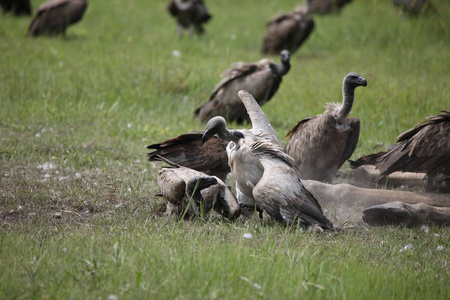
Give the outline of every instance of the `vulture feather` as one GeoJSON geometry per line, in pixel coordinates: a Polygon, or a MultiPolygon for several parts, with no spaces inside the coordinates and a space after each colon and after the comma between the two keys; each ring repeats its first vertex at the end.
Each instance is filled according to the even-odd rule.
{"type": "Polygon", "coordinates": [[[180,37],[182,35],[184,29],[188,29],[191,34],[197,33],[198,34],[204,34],[203,24],[207,23],[212,17],[209,13],[204,3],[204,1],[200,0],[173,0],[168,4],[167,8],[169,12],[177,21],[177,33],[180,37]]]}
{"type": "Polygon", "coordinates": [[[292,158],[284,152],[281,144],[269,121],[252,95],[245,91],[240,91],[239,96],[247,109],[252,125],[252,130],[227,130],[225,118],[219,117],[214,117],[207,123],[203,141],[206,141],[215,134],[221,139],[229,142],[227,150],[229,165],[236,182],[237,199],[240,205],[245,207],[254,206],[265,211],[274,219],[285,224],[292,225],[298,223],[305,226],[312,226],[323,230],[333,228],[332,223],[325,217],[319,204],[312,194],[306,190],[297,175],[292,158]]]}
{"type": "Polygon", "coordinates": [[[277,65],[271,60],[267,59],[263,59],[257,62],[251,63],[240,62],[233,64],[233,68],[227,70],[220,76],[224,77],[214,88],[208,102],[195,110],[195,117],[204,122],[215,116],[223,116],[227,121],[231,122],[236,121],[241,124],[244,120],[249,120],[247,113],[244,106],[237,95],[239,90],[246,90],[253,95],[259,104],[261,106],[271,99],[278,89],[284,75],[287,74],[290,68],[290,56],[289,51],[283,50],[280,54],[281,65],[277,65]]]}
{"type": "Polygon", "coordinates": [[[35,16],[30,25],[28,35],[31,36],[37,36],[42,35],[55,36],[61,34],[65,35],[66,30],[69,25],[76,23],[81,20],[87,7],[87,0],[50,0],[40,6],[35,14],[35,16]]]}
{"type": "Polygon", "coordinates": [[[148,154],[148,161],[169,161],[179,165],[205,173],[211,176],[216,176],[225,182],[228,173],[231,171],[228,165],[228,159],[226,151],[227,143],[214,136],[209,139],[204,145],[202,142],[202,137],[205,131],[196,131],[187,133],[160,143],[149,145],[147,149],[153,149],[154,151],[148,154]]]}
{"type": "Polygon", "coordinates": [[[265,54],[276,54],[285,49],[292,53],[294,53],[308,38],[314,28],[314,21],[312,17],[308,16],[305,9],[301,8],[296,8],[293,12],[277,15],[267,24],[266,33],[263,43],[262,52],[265,54]]]}
{"type": "MultiPolygon", "coordinates": [[[[440,174],[446,176],[450,176],[450,110],[446,110],[435,116],[428,117],[427,120],[399,135],[397,139],[397,143],[388,147],[388,151],[370,155],[369,157],[376,157],[371,161],[380,172],[379,180],[396,171],[407,172],[426,172],[428,177],[427,192],[433,191],[433,182],[435,177],[440,174]]],[[[368,161],[366,157],[358,159],[353,165],[358,166],[358,162],[368,161]]]]}
{"type": "Polygon", "coordinates": [[[285,152],[295,160],[302,179],[308,179],[326,182],[331,182],[337,171],[342,165],[352,154],[358,142],[360,127],[360,122],[358,118],[348,118],[354,102],[354,91],[357,86],[367,86],[367,80],[355,73],[351,72],[345,76],[342,86],[343,100],[343,104],[331,103],[328,104],[326,110],[323,114],[302,120],[286,135],[290,138],[285,148],[285,152]]]}
{"type": "Polygon", "coordinates": [[[198,216],[201,212],[201,207],[203,206],[203,211],[206,215],[212,209],[216,210],[217,212],[230,219],[236,219],[240,214],[240,208],[234,196],[229,188],[223,181],[216,177],[207,175],[198,171],[180,166],[180,167],[171,168],[165,167],[158,172],[157,181],[160,193],[168,202],[166,214],[169,215],[182,213],[186,210],[188,217],[194,215],[198,216]]]}

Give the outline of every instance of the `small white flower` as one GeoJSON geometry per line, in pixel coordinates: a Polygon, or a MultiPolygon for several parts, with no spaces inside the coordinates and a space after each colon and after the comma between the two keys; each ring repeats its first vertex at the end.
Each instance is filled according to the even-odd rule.
{"type": "Polygon", "coordinates": [[[131,128],[132,127],[132,123],[128,123],[127,126],[127,128],[131,128]]]}
{"type": "Polygon", "coordinates": [[[17,209],[18,211],[23,210],[23,206],[21,205],[19,205],[17,209]]]}
{"type": "Polygon", "coordinates": [[[422,228],[421,229],[426,233],[430,232],[429,231],[429,227],[424,225],[420,227],[422,228]]]}
{"type": "Polygon", "coordinates": [[[439,245],[437,248],[438,251],[441,251],[445,249],[442,245],[439,245]]]}
{"type": "Polygon", "coordinates": [[[141,163],[141,160],[139,159],[137,159],[136,158],[135,163],[141,163]]]}
{"type": "Polygon", "coordinates": [[[81,178],[81,173],[75,173],[75,177],[77,178],[81,178]]]}
{"type": "Polygon", "coordinates": [[[118,296],[117,296],[113,294],[112,294],[108,296],[108,300],[118,300],[118,296]]]}
{"type": "Polygon", "coordinates": [[[172,53],[172,55],[176,57],[180,57],[181,56],[181,52],[177,50],[173,50],[172,53]]]}
{"type": "Polygon", "coordinates": [[[401,250],[400,248],[400,252],[407,250],[412,249],[413,245],[412,247],[412,244],[409,244],[405,245],[401,250]]]}
{"type": "Polygon", "coordinates": [[[41,134],[40,133],[36,133],[35,136],[36,138],[40,138],[41,136],[41,134]]]}
{"type": "Polygon", "coordinates": [[[253,237],[251,233],[244,233],[242,237],[246,239],[252,239],[252,237],[253,237]]]}

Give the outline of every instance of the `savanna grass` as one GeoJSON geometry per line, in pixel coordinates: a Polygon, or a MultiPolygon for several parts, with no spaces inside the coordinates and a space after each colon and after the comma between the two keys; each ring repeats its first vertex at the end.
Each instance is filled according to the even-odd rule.
{"type": "MultiPolygon", "coordinates": [[[[220,74],[234,61],[259,61],[265,23],[276,13],[291,10],[296,3],[288,1],[207,1],[213,17],[203,37],[176,37],[174,22],[165,11],[166,1],[90,1],[84,20],[69,29],[65,38],[26,38],[29,17],[0,16],[0,299],[30,298],[73,299],[93,298],[210,299],[445,299],[450,298],[449,249],[449,228],[370,228],[359,222],[353,223],[357,228],[348,233],[332,236],[307,233],[297,228],[286,228],[270,221],[227,222],[212,214],[207,221],[175,221],[161,216],[165,201],[155,196],[158,164],[146,162],[146,146],[191,130],[202,130],[205,125],[192,119],[194,109],[206,101],[220,74]],[[252,239],[243,238],[244,233],[252,233],[252,239]]],[[[351,70],[368,78],[368,87],[357,89],[352,115],[361,118],[361,137],[353,158],[383,149],[378,146],[392,144],[399,133],[448,107],[450,96],[450,9],[445,0],[433,0],[440,14],[414,18],[401,16],[388,0],[354,1],[338,15],[315,17],[316,27],[310,38],[291,59],[292,68],[275,96],[263,108],[281,139],[300,119],[323,112],[326,102],[341,101],[341,80],[351,70]]],[[[32,1],[36,9],[43,1],[32,1]]]]}

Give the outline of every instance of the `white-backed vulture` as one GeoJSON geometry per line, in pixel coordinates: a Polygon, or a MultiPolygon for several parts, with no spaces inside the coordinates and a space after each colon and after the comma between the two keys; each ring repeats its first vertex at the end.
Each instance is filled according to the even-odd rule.
{"type": "Polygon", "coordinates": [[[427,191],[433,191],[433,182],[436,176],[440,175],[446,177],[450,177],[450,110],[444,110],[440,115],[428,117],[427,120],[412,128],[404,132],[397,137],[397,143],[388,147],[388,151],[370,155],[359,159],[351,164],[353,168],[364,164],[374,164],[380,172],[377,180],[383,179],[391,173],[396,171],[409,172],[425,172],[428,177],[427,191]]]}
{"type": "Polygon", "coordinates": [[[225,181],[228,174],[231,171],[228,165],[228,159],[226,151],[227,142],[221,140],[216,137],[212,137],[203,145],[202,138],[204,131],[196,131],[187,133],[160,143],[149,145],[147,149],[153,149],[154,151],[148,154],[148,161],[169,161],[179,165],[199,171],[211,176],[216,176],[225,181]]]}
{"type": "Polygon", "coordinates": [[[312,14],[316,14],[323,15],[333,13],[339,13],[344,6],[349,3],[353,1],[351,0],[306,0],[306,4],[308,13],[312,14]]]}
{"type": "Polygon", "coordinates": [[[359,119],[354,117],[348,118],[354,102],[354,92],[356,87],[368,85],[366,79],[355,73],[351,72],[345,76],[342,86],[343,100],[342,104],[334,103],[330,103],[326,106],[326,110],[323,114],[302,120],[286,135],[290,138],[285,148],[285,152],[291,156],[295,161],[301,173],[301,178],[327,182],[331,182],[337,171],[342,165],[352,154],[358,141],[360,128],[360,123],[359,119]]]}
{"type": "Polygon", "coordinates": [[[180,167],[165,167],[160,169],[158,173],[157,180],[158,186],[161,194],[168,202],[166,214],[171,215],[183,214],[187,208],[187,216],[200,215],[202,206],[205,215],[212,209],[216,210],[220,214],[230,219],[236,219],[240,214],[240,208],[234,196],[229,188],[223,181],[216,177],[207,175],[203,173],[187,168],[179,166],[180,167]]]}
{"type": "Polygon", "coordinates": [[[252,130],[227,130],[225,118],[219,117],[214,117],[207,123],[203,141],[206,141],[216,133],[220,139],[228,141],[227,150],[229,164],[236,183],[237,198],[240,205],[245,206],[255,206],[263,210],[274,219],[285,224],[292,225],[297,223],[307,227],[311,226],[320,230],[333,229],[332,223],[325,217],[319,204],[309,191],[305,189],[297,175],[292,158],[284,152],[279,140],[269,121],[252,95],[245,91],[239,91],[239,96],[248,112],[252,125],[252,130]]]}
{"type": "Polygon", "coordinates": [[[265,54],[275,54],[279,53],[284,49],[288,50],[292,55],[308,38],[314,28],[314,19],[306,13],[306,8],[298,7],[292,12],[278,15],[269,21],[266,28],[266,34],[263,43],[262,52],[265,54]]]}
{"type": "Polygon", "coordinates": [[[30,1],[28,0],[0,0],[0,6],[2,7],[3,13],[7,13],[10,12],[15,15],[17,16],[24,15],[29,15],[31,14],[31,10],[30,1]]]}
{"type": "Polygon", "coordinates": [[[253,95],[259,104],[261,106],[271,99],[278,89],[284,75],[287,74],[290,68],[290,56],[289,51],[283,50],[280,54],[281,65],[277,65],[271,59],[263,59],[257,62],[251,63],[240,62],[232,64],[233,68],[227,70],[220,76],[224,77],[214,88],[208,102],[195,110],[195,117],[204,122],[215,116],[221,116],[230,122],[236,121],[239,123],[249,120],[247,113],[244,106],[237,95],[239,90],[246,90],[253,95]]]}
{"type": "Polygon", "coordinates": [[[426,0],[392,0],[393,4],[397,7],[403,12],[412,15],[416,15],[423,14],[429,12],[436,12],[435,8],[430,1],[426,0]]]}
{"type": "Polygon", "coordinates": [[[61,34],[65,35],[67,27],[81,20],[87,7],[87,0],[50,0],[41,5],[36,12],[35,16],[30,25],[28,35],[31,36],[37,36],[42,35],[55,36],[61,34]]]}
{"type": "Polygon", "coordinates": [[[200,0],[173,0],[168,4],[167,8],[169,12],[177,21],[177,33],[180,37],[182,35],[184,29],[188,29],[191,34],[204,34],[203,24],[207,23],[212,17],[209,13],[204,3],[204,1],[200,0]]]}

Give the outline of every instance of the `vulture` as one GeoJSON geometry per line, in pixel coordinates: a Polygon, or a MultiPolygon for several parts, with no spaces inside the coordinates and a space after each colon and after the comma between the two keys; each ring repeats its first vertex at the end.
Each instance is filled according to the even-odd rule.
{"type": "Polygon", "coordinates": [[[243,104],[237,95],[239,90],[246,90],[253,95],[259,104],[261,106],[271,99],[278,89],[284,75],[287,74],[290,68],[290,52],[284,49],[280,54],[281,65],[277,65],[271,59],[263,59],[257,62],[249,63],[239,62],[232,64],[233,68],[227,70],[220,76],[224,77],[214,88],[208,102],[195,110],[195,117],[204,122],[215,116],[221,116],[230,122],[236,121],[239,123],[249,120],[247,113],[243,104]]]}
{"type": "Polygon", "coordinates": [[[164,167],[159,170],[157,177],[157,183],[159,188],[160,194],[168,201],[166,215],[176,215],[185,214],[186,217],[205,215],[212,209],[224,216],[230,219],[236,219],[240,214],[240,208],[234,196],[229,188],[223,181],[216,177],[207,175],[203,173],[187,168],[180,166],[175,167],[164,167]]]}
{"type": "Polygon", "coordinates": [[[297,174],[293,159],[285,153],[278,138],[269,121],[252,95],[245,91],[239,91],[239,96],[247,109],[252,125],[252,130],[229,130],[226,126],[226,121],[223,117],[217,116],[210,119],[206,125],[206,129],[201,141],[205,142],[215,134],[221,139],[229,142],[226,149],[230,168],[236,181],[237,198],[240,205],[244,207],[252,206],[265,211],[272,218],[287,225],[294,225],[299,224],[303,226],[316,228],[321,231],[333,229],[332,223],[324,215],[320,205],[314,197],[303,185],[297,174]]]}
{"type": "Polygon", "coordinates": [[[24,15],[31,15],[31,10],[30,1],[28,0],[0,0],[0,4],[2,8],[4,13],[12,12],[13,14],[17,16],[24,15]]]}
{"type": "Polygon", "coordinates": [[[322,15],[329,14],[335,12],[339,13],[344,6],[352,1],[353,0],[306,0],[307,9],[308,13],[313,14],[317,14],[322,15]]]}
{"type": "Polygon", "coordinates": [[[266,33],[263,43],[262,52],[265,54],[276,54],[285,49],[292,53],[296,51],[306,40],[309,36],[314,28],[314,21],[312,17],[308,16],[305,9],[301,7],[297,7],[293,12],[277,15],[267,24],[266,33]]]}
{"type": "Polygon", "coordinates": [[[427,120],[408,130],[400,134],[397,138],[397,143],[388,147],[388,151],[374,154],[361,158],[356,161],[351,163],[352,168],[364,164],[374,164],[380,172],[378,179],[382,179],[391,173],[396,171],[409,172],[425,172],[428,178],[426,190],[428,192],[433,191],[433,183],[437,176],[441,176],[445,179],[450,178],[450,110],[446,110],[435,116],[428,117],[427,120]]]}
{"type": "Polygon", "coordinates": [[[402,12],[413,15],[417,15],[429,12],[436,11],[435,7],[432,5],[430,1],[426,0],[392,0],[393,4],[397,7],[399,7],[402,12]]]}
{"type": "Polygon", "coordinates": [[[50,0],[40,6],[35,14],[35,16],[30,25],[28,35],[31,36],[37,36],[42,35],[55,36],[61,34],[65,35],[67,27],[81,20],[87,7],[87,0],[50,0]]]}
{"type": "Polygon", "coordinates": [[[368,85],[366,79],[355,73],[351,72],[345,76],[342,86],[343,100],[342,104],[334,103],[329,103],[326,107],[326,111],[322,114],[302,120],[286,135],[290,138],[285,148],[285,152],[294,159],[299,170],[301,178],[331,183],[337,171],[347,159],[349,159],[355,149],[358,141],[360,129],[360,123],[359,119],[354,117],[348,118],[354,102],[354,92],[356,87],[368,85]]]}
{"type": "Polygon", "coordinates": [[[177,33],[180,37],[183,33],[183,29],[188,29],[191,34],[203,34],[204,32],[202,25],[210,20],[212,16],[209,13],[204,3],[204,1],[200,0],[173,0],[168,4],[167,8],[169,12],[177,21],[177,33]]]}
{"type": "Polygon", "coordinates": [[[202,142],[202,137],[205,131],[194,131],[179,136],[160,143],[149,145],[147,148],[155,151],[148,153],[148,161],[170,161],[176,164],[199,171],[211,176],[216,176],[224,182],[228,174],[231,171],[228,165],[228,159],[226,151],[227,142],[221,140],[214,136],[209,139],[204,145],[202,142]]]}

